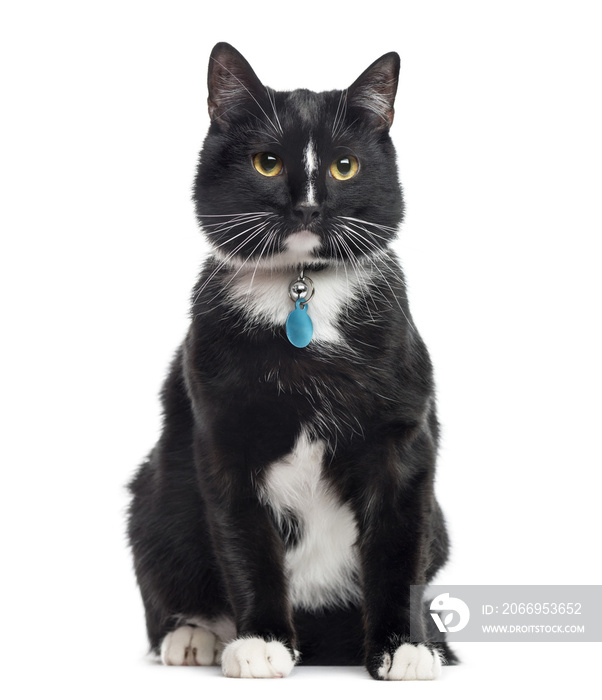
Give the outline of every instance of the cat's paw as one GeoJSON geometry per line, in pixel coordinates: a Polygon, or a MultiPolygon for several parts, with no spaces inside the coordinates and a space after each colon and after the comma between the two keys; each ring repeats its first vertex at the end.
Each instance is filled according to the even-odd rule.
{"type": "Polygon", "coordinates": [[[440,677],[441,671],[441,659],[438,651],[421,644],[416,645],[409,643],[402,643],[394,652],[392,656],[388,651],[381,656],[381,663],[376,670],[376,677],[383,680],[434,680],[440,677]]]}
{"type": "Polygon", "coordinates": [[[165,665],[182,666],[208,666],[216,663],[216,657],[219,653],[219,644],[215,635],[207,630],[201,628],[189,626],[182,626],[167,634],[161,645],[161,660],[165,665]]]}
{"type": "Polygon", "coordinates": [[[223,650],[221,657],[222,670],[225,676],[235,678],[280,678],[288,676],[295,664],[295,659],[285,645],[277,641],[269,641],[256,637],[237,639],[227,645],[223,650]]]}

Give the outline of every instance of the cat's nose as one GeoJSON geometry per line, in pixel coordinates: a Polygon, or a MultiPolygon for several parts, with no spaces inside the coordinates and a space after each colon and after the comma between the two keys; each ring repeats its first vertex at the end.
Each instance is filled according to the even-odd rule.
{"type": "Polygon", "coordinates": [[[307,225],[320,216],[320,207],[315,204],[302,203],[298,205],[294,210],[294,214],[299,218],[304,225],[307,225]]]}

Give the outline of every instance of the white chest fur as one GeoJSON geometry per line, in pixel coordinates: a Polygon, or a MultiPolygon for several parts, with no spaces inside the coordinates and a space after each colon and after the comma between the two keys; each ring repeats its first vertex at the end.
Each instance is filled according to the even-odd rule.
{"type": "Polygon", "coordinates": [[[272,508],[278,517],[285,517],[286,513],[292,511],[301,522],[302,534],[300,541],[287,552],[285,562],[289,583],[289,592],[293,605],[298,608],[313,609],[360,601],[361,595],[357,574],[358,563],[356,546],[357,526],[351,509],[340,501],[321,476],[324,451],[324,443],[320,441],[311,441],[306,433],[302,430],[290,455],[271,465],[261,495],[262,500],[272,508]]]}
{"type": "MultiPolygon", "coordinates": [[[[314,281],[315,293],[309,304],[308,310],[313,324],[314,333],[312,342],[323,343],[342,343],[343,339],[340,332],[340,317],[345,314],[349,304],[354,304],[357,296],[363,294],[370,283],[374,274],[370,268],[346,269],[338,265],[319,271],[306,273],[314,281]]],[[[286,322],[287,316],[295,308],[288,294],[288,286],[297,276],[290,271],[272,270],[265,268],[250,269],[239,271],[228,286],[228,294],[231,301],[241,308],[251,324],[260,323],[272,326],[283,326],[286,322]]]]}

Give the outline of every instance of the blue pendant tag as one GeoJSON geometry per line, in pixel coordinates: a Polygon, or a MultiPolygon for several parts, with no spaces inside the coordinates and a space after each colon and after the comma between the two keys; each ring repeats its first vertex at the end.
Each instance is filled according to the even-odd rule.
{"type": "Polygon", "coordinates": [[[299,348],[306,347],[312,339],[313,335],[313,324],[307,312],[308,302],[303,298],[298,298],[295,303],[295,309],[288,316],[286,323],[286,333],[288,338],[292,345],[299,348]]]}

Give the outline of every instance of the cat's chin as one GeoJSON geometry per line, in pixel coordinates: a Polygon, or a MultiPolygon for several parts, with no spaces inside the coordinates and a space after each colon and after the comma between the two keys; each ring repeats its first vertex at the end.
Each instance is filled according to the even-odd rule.
{"type": "Polygon", "coordinates": [[[285,240],[285,253],[292,258],[295,257],[300,260],[309,260],[313,257],[313,253],[321,246],[321,238],[316,234],[308,230],[302,230],[288,235],[285,240]]]}

